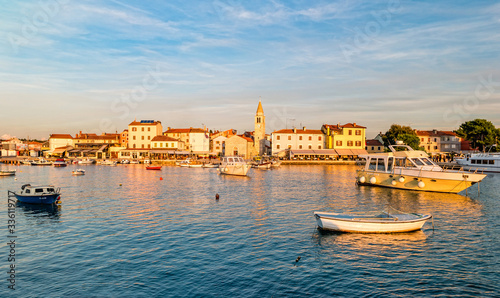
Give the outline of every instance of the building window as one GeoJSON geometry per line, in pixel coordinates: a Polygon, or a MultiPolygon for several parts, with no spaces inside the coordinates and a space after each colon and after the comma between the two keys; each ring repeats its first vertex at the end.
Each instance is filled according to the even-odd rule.
{"type": "Polygon", "coordinates": [[[278,140],[280,140],[280,136],[279,135],[275,138],[278,140]]]}
{"type": "Polygon", "coordinates": [[[320,145],[318,145],[318,149],[322,149],[322,146],[320,145]]]}
{"type": "Polygon", "coordinates": [[[150,148],[151,145],[149,144],[148,143],[147,148],[150,148]]]}
{"type": "Polygon", "coordinates": [[[437,138],[434,138],[434,142],[437,142],[437,138]]]}
{"type": "Polygon", "coordinates": [[[133,140],[136,140],[136,136],[133,136],[133,140]]]}
{"type": "Polygon", "coordinates": [[[133,148],[136,148],[136,144],[133,144],[133,148]]]}
{"type": "Polygon", "coordinates": [[[144,148],[144,144],[142,144],[142,148],[144,148]]]}
{"type": "Polygon", "coordinates": [[[220,141],[216,141],[216,144],[220,144],[220,141]]]}
{"type": "Polygon", "coordinates": [[[302,145],[299,145],[299,149],[302,149],[302,145]]]}
{"type": "Polygon", "coordinates": [[[291,140],[291,136],[288,136],[288,140],[291,140]]]}
{"type": "Polygon", "coordinates": [[[301,141],[302,140],[302,136],[299,136],[299,140],[301,141]]]}
{"type": "Polygon", "coordinates": [[[431,138],[428,138],[428,142],[431,142],[431,138]]]}
{"type": "Polygon", "coordinates": [[[154,147],[156,148],[157,147],[157,143],[154,143],[154,147]]]}
{"type": "MultiPolygon", "coordinates": [[[[434,146],[434,148],[436,150],[439,148],[437,146],[434,146]]],[[[429,146],[430,147],[430,146],[429,146]]],[[[429,148],[430,149],[430,148],[429,148]]]]}
{"type": "Polygon", "coordinates": [[[148,131],[150,131],[150,127],[148,127],[148,131]]]}
{"type": "Polygon", "coordinates": [[[352,147],[353,145],[353,141],[347,141],[347,146],[352,147]]]}
{"type": "Polygon", "coordinates": [[[352,130],[348,130],[348,135],[352,135],[352,130]]]}
{"type": "Polygon", "coordinates": [[[372,146],[371,148],[372,152],[374,150],[374,146],[372,146]]]}
{"type": "Polygon", "coordinates": [[[148,136],[148,140],[150,140],[150,138],[152,137],[148,136]]]}
{"type": "Polygon", "coordinates": [[[342,141],[336,141],[336,146],[342,146],[342,141]]]}
{"type": "Polygon", "coordinates": [[[381,149],[380,145],[378,148],[379,152],[381,149]]]}
{"type": "Polygon", "coordinates": [[[261,118],[259,117],[257,117],[257,123],[261,123],[261,118]]]}
{"type": "Polygon", "coordinates": [[[278,149],[280,149],[280,145],[278,143],[276,147],[278,149]]]}
{"type": "Polygon", "coordinates": [[[309,141],[312,141],[312,136],[309,136],[308,140],[309,138],[309,141]]]}
{"type": "Polygon", "coordinates": [[[356,141],[355,145],[359,147],[360,145],[361,147],[361,141],[356,141]]]}
{"type": "Polygon", "coordinates": [[[308,145],[308,149],[312,149],[312,145],[308,145]]]}
{"type": "Polygon", "coordinates": [[[134,127],[133,126],[132,131],[137,131],[137,129],[138,128],[134,127]]]}
{"type": "Polygon", "coordinates": [[[142,131],[144,131],[144,127],[142,127],[142,131]]]}
{"type": "Polygon", "coordinates": [[[424,138],[421,138],[421,142],[424,142],[424,138]]]}
{"type": "Polygon", "coordinates": [[[361,130],[356,130],[355,133],[357,135],[361,135],[361,130]]]}
{"type": "Polygon", "coordinates": [[[141,136],[141,139],[144,140],[144,136],[141,136]]]}
{"type": "Polygon", "coordinates": [[[321,141],[322,139],[322,137],[320,136],[318,136],[318,141],[321,141]]]}

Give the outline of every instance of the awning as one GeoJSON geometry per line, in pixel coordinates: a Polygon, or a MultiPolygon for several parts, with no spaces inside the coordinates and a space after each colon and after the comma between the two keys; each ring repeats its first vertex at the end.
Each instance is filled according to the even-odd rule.
{"type": "Polygon", "coordinates": [[[107,145],[102,145],[97,151],[97,152],[101,152],[105,149],[106,149],[108,145],[106,144],[107,145]]]}
{"type": "Polygon", "coordinates": [[[362,149],[351,149],[351,150],[354,156],[355,155],[365,155],[369,153],[366,150],[362,149]]]}
{"type": "Polygon", "coordinates": [[[67,149],[65,148],[57,148],[51,153],[54,154],[60,154],[64,153],[67,149]]]}
{"type": "Polygon", "coordinates": [[[81,152],[81,150],[75,149],[68,151],[70,153],[77,153],[81,152]]]}
{"type": "Polygon", "coordinates": [[[325,149],[321,150],[313,150],[319,154],[317,155],[331,155],[329,156],[333,155],[337,156],[339,154],[335,151],[337,150],[331,149],[325,149]]]}
{"type": "Polygon", "coordinates": [[[175,154],[178,155],[189,155],[192,153],[188,151],[175,151],[175,154]]]}
{"type": "Polygon", "coordinates": [[[339,154],[337,155],[344,156],[349,156],[354,155],[350,149],[335,149],[335,151],[339,154]]]}
{"type": "MultiPolygon", "coordinates": [[[[156,154],[175,154],[175,151],[173,150],[158,149],[156,150],[152,150],[149,152],[156,154]]],[[[123,150],[122,152],[124,152],[123,150]]]]}

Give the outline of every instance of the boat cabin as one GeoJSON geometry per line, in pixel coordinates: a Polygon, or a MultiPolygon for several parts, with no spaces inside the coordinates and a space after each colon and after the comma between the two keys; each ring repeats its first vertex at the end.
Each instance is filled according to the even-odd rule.
{"type": "Polygon", "coordinates": [[[231,157],[223,157],[222,162],[223,163],[228,165],[239,164],[246,164],[245,160],[241,157],[233,156],[231,157]]]}
{"type": "Polygon", "coordinates": [[[359,156],[366,159],[365,169],[366,171],[390,173],[397,169],[405,168],[428,171],[442,171],[443,169],[432,161],[424,151],[415,151],[410,147],[406,145],[394,145],[389,147],[392,152],[388,153],[380,153],[364,155],[359,156]],[[406,147],[407,151],[398,151],[393,147],[406,147]]]}
{"type": "Polygon", "coordinates": [[[37,195],[42,195],[55,194],[59,193],[59,189],[57,189],[53,186],[31,186],[30,184],[26,184],[21,187],[21,195],[32,195],[30,196],[37,195]]]}

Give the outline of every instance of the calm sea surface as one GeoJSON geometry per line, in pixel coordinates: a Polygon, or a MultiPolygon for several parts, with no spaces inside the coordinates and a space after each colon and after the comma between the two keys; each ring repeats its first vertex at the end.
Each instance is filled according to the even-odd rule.
{"type": "Polygon", "coordinates": [[[213,169],[164,167],[161,171],[146,171],[141,165],[85,166],[86,176],[72,176],[70,172],[78,166],[64,168],[20,166],[16,177],[0,177],[1,196],[0,221],[1,297],[287,297],[329,297],[333,296],[406,297],[500,297],[500,174],[488,175],[480,185],[480,196],[475,185],[466,194],[441,194],[356,186],[354,182],[356,166],[285,166],[271,171],[253,170],[249,178],[221,176],[213,169]],[[430,213],[434,215],[434,231],[429,221],[421,232],[379,235],[322,233],[317,230],[313,211],[368,211],[385,209],[387,205],[406,212],[430,213]],[[24,183],[56,185],[62,188],[62,204],[58,209],[19,205],[15,209],[16,265],[16,291],[8,290],[8,263],[7,190],[19,190],[24,183]],[[220,201],[215,201],[215,193],[220,194],[220,201]]]}

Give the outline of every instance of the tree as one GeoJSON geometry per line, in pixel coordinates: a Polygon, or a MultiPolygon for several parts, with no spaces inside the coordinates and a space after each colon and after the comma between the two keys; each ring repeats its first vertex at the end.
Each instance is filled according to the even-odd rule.
{"type": "Polygon", "coordinates": [[[420,140],[417,135],[415,131],[409,126],[402,126],[397,124],[393,124],[387,132],[383,135],[384,145],[387,146],[396,144],[396,141],[401,141],[405,144],[416,150],[421,150],[423,149],[419,146],[420,140]]]}
{"type": "MultiPolygon", "coordinates": [[[[472,143],[472,147],[483,151],[485,147],[497,144],[500,138],[500,129],[495,128],[493,124],[485,119],[477,119],[465,122],[460,125],[459,129],[455,131],[458,136],[472,143]]],[[[498,145],[497,147],[493,147],[492,151],[498,150],[498,145]]]]}

